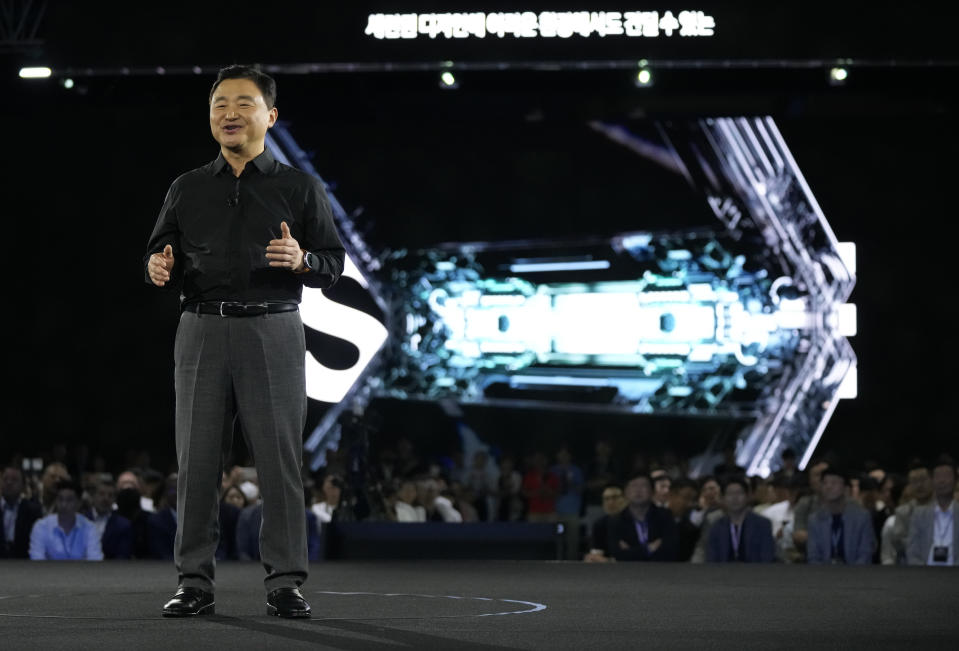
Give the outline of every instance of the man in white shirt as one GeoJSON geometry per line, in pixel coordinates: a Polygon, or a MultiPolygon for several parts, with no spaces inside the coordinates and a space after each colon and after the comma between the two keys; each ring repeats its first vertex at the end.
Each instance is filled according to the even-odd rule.
{"type": "Polygon", "coordinates": [[[955,503],[954,494],[956,483],[956,464],[951,458],[944,455],[937,460],[932,469],[932,480],[934,496],[932,503],[915,509],[910,520],[907,544],[907,562],[911,565],[959,565],[959,509],[959,504],[955,503]]]}
{"type": "Polygon", "coordinates": [[[413,506],[417,496],[417,487],[415,482],[411,480],[403,480],[397,493],[397,498],[395,506],[396,518],[398,522],[426,522],[426,512],[424,507],[419,505],[413,506]]]}

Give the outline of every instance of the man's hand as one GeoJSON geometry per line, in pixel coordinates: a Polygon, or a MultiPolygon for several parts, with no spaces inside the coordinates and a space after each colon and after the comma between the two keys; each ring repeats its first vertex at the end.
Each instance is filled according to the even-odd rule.
{"type": "Polygon", "coordinates": [[[287,268],[297,272],[303,269],[303,259],[304,255],[297,242],[292,236],[286,221],[281,221],[281,239],[270,240],[269,245],[266,249],[266,256],[270,261],[268,266],[282,268],[287,268]]]}
{"type": "Polygon", "coordinates": [[[170,280],[175,260],[173,254],[171,245],[167,244],[162,253],[155,253],[150,256],[147,269],[151,280],[157,287],[162,287],[170,280]]]}
{"type": "Polygon", "coordinates": [[[657,539],[647,544],[647,548],[649,553],[655,553],[660,547],[662,543],[662,539],[657,539]]]}

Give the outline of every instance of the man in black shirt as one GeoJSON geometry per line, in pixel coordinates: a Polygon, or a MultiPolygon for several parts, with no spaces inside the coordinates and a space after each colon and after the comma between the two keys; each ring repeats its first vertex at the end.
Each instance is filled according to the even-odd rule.
{"type": "Polygon", "coordinates": [[[261,556],[266,572],[267,614],[289,617],[310,617],[310,608],[298,590],[308,573],[305,512],[301,474],[303,429],[306,416],[304,332],[298,309],[303,286],[329,288],[343,271],[344,251],[333,225],[328,198],[319,180],[275,160],[265,148],[265,134],[277,119],[274,79],[252,68],[235,66],[221,70],[210,94],[210,130],[221,147],[217,160],[178,177],[169,188],[144,259],[147,283],[180,292],[182,310],[175,343],[176,433],[178,475],[174,561],[179,575],[179,589],[163,609],[164,617],[214,613],[214,560],[219,529],[217,519],[223,453],[230,448],[234,419],[239,417],[258,470],[263,501],[261,556]]]}

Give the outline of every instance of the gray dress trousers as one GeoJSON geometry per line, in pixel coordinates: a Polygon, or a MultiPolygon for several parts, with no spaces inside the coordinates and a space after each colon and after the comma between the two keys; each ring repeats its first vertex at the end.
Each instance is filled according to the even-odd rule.
{"type": "Polygon", "coordinates": [[[267,591],[282,587],[297,587],[307,579],[308,567],[304,492],[302,482],[302,434],[306,419],[305,334],[298,310],[257,316],[230,317],[182,312],[174,345],[176,402],[175,433],[178,462],[177,525],[174,558],[181,586],[214,591],[215,552],[219,537],[218,508],[224,452],[232,438],[234,418],[239,418],[253,456],[264,506],[260,538],[261,558],[267,573],[265,581],[267,591]]]}

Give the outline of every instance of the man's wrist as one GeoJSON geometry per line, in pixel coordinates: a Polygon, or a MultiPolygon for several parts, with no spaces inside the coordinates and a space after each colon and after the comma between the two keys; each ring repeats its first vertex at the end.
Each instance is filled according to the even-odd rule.
{"type": "Polygon", "coordinates": [[[306,273],[311,271],[308,261],[307,257],[309,252],[301,249],[301,255],[299,260],[299,264],[293,268],[293,272],[299,274],[306,273]]]}

